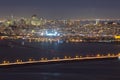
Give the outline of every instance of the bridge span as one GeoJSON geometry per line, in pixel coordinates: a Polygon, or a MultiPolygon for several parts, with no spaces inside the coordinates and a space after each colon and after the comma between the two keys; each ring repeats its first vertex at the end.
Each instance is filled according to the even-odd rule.
{"type": "Polygon", "coordinates": [[[86,61],[87,59],[87,61],[94,60],[99,60],[114,59],[120,59],[120,53],[118,54],[114,54],[102,55],[98,54],[95,56],[91,55],[93,56],[83,56],[85,57],[81,56],[77,56],[73,57],[73,58],[69,56],[70,57],[66,56],[63,58],[55,57],[57,58],[54,57],[53,59],[49,59],[49,60],[46,58],[42,58],[39,60],[29,59],[28,61],[24,61],[20,60],[19,59],[14,62],[4,61],[2,61],[4,62],[0,64],[0,67],[6,67],[19,66],[26,65],[41,64],[45,64],[60,63],[68,63],[74,61],[78,61],[76,62],[80,61],[78,62],[82,61],[86,61]]]}

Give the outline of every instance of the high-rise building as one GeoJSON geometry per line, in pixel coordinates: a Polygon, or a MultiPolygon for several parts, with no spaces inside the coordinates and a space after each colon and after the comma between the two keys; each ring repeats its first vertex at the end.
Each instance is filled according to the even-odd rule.
{"type": "Polygon", "coordinates": [[[97,26],[100,22],[100,19],[96,19],[96,24],[97,26]]]}

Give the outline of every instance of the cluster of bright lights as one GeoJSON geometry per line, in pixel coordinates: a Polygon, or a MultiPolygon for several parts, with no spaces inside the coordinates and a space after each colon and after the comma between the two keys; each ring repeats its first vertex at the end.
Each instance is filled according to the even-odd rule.
{"type": "Polygon", "coordinates": [[[41,33],[41,36],[60,36],[60,34],[55,30],[46,30],[46,31],[41,33]]]}
{"type": "Polygon", "coordinates": [[[56,36],[57,34],[57,32],[50,32],[46,31],[46,36],[56,36]]]}

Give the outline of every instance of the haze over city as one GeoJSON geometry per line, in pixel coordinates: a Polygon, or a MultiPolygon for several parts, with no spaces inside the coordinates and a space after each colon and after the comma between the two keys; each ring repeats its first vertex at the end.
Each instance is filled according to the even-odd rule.
{"type": "Polygon", "coordinates": [[[119,6],[120,8],[119,2],[120,4],[120,0],[0,0],[0,17],[2,18],[7,17],[12,15],[18,17],[29,17],[34,14],[38,15],[40,17],[51,19],[58,19],[75,18],[93,18],[120,18],[119,13],[120,15],[119,6]]]}

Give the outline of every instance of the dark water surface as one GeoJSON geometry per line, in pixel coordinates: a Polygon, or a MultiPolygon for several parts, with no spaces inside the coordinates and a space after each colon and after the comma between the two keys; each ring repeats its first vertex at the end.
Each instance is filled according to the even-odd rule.
{"type": "MultiPolygon", "coordinates": [[[[117,60],[110,60],[90,61],[70,63],[51,64],[49,65],[37,65],[20,67],[4,68],[0,68],[0,80],[120,80],[120,60],[116,59],[117,60]]],[[[7,60],[14,61],[17,59],[27,60],[30,58],[39,59],[42,57],[46,57],[50,59],[53,57],[64,57],[65,55],[68,56],[84,55],[88,54],[87,55],[100,53],[101,54],[114,53],[116,54],[120,52],[120,45],[118,44],[99,43],[60,43],[62,44],[54,43],[30,43],[29,46],[27,42],[27,46],[23,47],[24,46],[18,46],[18,45],[14,47],[0,47],[0,61],[7,60]],[[36,44],[37,45],[32,45],[32,44],[36,44]]]]}

